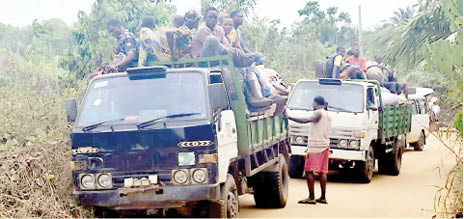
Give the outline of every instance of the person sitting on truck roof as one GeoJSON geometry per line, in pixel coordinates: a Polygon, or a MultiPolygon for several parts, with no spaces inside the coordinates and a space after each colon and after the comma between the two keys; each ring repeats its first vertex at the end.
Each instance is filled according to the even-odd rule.
{"type": "Polygon", "coordinates": [[[205,10],[205,26],[202,25],[193,39],[192,44],[193,57],[208,57],[218,55],[224,55],[228,54],[232,56],[235,64],[241,67],[248,66],[252,65],[251,54],[247,54],[243,53],[240,49],[234,48],[230,45],[225,36],[224,30],[217,22],[218,15],[218,11],[215,7],[210,7],[205,10]]]}
{"type": "Polygon", "coordinates": [[[345,52],[345,48],[340,46],[341,47],[337,47],[336,52],[336,53],[333,57],[333,65],[332,69],[331,78],[340,78],[341,68],[343,63],[345,52]]]}
{"type": "Polygon", "coordinates": [[[192,47],[192,41],[197,29],[199,25],[200,16],[196,10],[192,10],[185,13],[184,18],[184,24],[180,27],[173,30],[168,30],[165,34],[172,60],[176,60],[184,58],[193,58],[192,47]]]}
{"type": "MultiPolygon", "coordinates": [[[[120,61],[113,63],[113,67],[119,71],[125,71],[128,67],[132,65],[136,66],[137,56],[137,47],[136,40],[133,34],[126,29],[123,28],[121,22],[117,19],[111,19],[107,25],[107,30],[114,38],[118,40],[118,44],[114,52],[115,57],[121,57],[120,61]]],[[[113,58],[118,59],[120,58],[113,58]]]]}
{"type": "Polygon", "coordinates": [[[230,35],[237,35],[234,37],[236,37],[239,43],[240,48],[246,53],[251,53],[251,51],[246,48],[241,32],[239,28],[243,23],[243,14],[239,10],[235,10],[230,13],[230,16],[233,20],[234,25],[234,29],[231,31],[230,35]]]}
{"type": "Polygon", "coordinates": [[[148,16],[143,18],[141,26],[139,33],[139,51],[138,66],[140,67],[145,66],[147,61],[163,61],[170,60],[170,56],[167,48],[163,48],[161,41],[161,38],[159,34],[153,31],[155,24],[155,18],[148,16]]]}
{"type": "Polygon", "coordinates": [[[205,19],[205,24],[201,25],[196,35],[193,39],[192,45],[192,49],[194,57],[205,56],[213,56],[217,54],[227,54],[226,46],[228,45],[228,41],[225,37],[224,29],[218,24],[218,11],[215,7],[210,7],[205,10],[204,21],[205,19]]]}
{"type": "Polygon", "coordinates": [[[225,32],[225,36],[231,46],[235,48],[241,49],[239,41],[237,36],[235,32],[234,33],[233,21],[231,17],[224,17],[222,22],[222,26],[225,32]]]}
{"type": "Polygon", "coordinates": [[[355,48],[353,51],[353,56],[348,57],[346,60],[348,62],[353,66],[362,71],[365,72],[367,71],[366,62],[365,58],[360,56],[360,52],[359,48],[355,48]]]}
{"type": "Polygon", "coordinates": [[[184,16],[182,15],[175,15],[174,19],[173,17],[173,21],[172,23],[173,27],[178,28],[184,25],[184,16]]]}
{"type": "Polygon", "coordinates": [[[312,123],[309,130],[307,150],[308,152],[305,159],[304,170],[306,173],[307,182],[309,191],[309,197],[298,202],[301,204],[316,204],[316,202],[327,204],[327,201],[325,196],[326,192],[327,175],[328,171],[329,153],[330,140],[329,137],[331,126],[331,118],[327,115],[326,107],[328,104],[322,96],[316,96],[313,103],[314,112],[310,118],[297,118],[289,116],[288,119],[300,123],[312,123]],[[314,184],[314,172],[320,173],[321,197],[315,201],[314,184]]]}

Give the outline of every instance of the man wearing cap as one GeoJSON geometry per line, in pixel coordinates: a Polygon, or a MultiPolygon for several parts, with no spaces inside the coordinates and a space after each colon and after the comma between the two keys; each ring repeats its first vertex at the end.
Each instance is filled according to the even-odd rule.
{"type": "Polygon", "coordinates": [[[311,123],[309,131],[308,140],[306,160],[305,159],[304,169],[306,176],[309,193],[309,197],[298,202],[301,204],[316,204],[317,203],[328,204],[325,195],[328,169],[329,151],[330,141],[329,136],[331,125],[331,120],[327,113],[326,108],[327,104],[323,97],[318,96],[314,98],[313,106],[314,112],[312,116],[308,118],[303,118],[287,117],[291,120],[300,123],[311,123]],[[314,171],[320,174],[321,195],[319,199],[315,199],[314,188],[314,171]]]}
{"type": "Polygon", "coordinates": [[[198,28],[200,19],[200,15],[196,11],[192,10],[187,12],[184,16],[184,24],[178,28],[168,31],[166,31],[166,37],[172,60],[177,60],[183,58],[189,58],[193,57],[192,50],[192,40],[195,35],[198,28]]]}

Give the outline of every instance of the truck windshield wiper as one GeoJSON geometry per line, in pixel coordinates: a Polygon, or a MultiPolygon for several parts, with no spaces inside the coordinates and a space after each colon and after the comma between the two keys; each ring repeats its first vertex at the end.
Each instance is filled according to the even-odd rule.
{"type": "Polygon", "coordinates": [[[326,107],[340,111],[347,112],[351,112],[351,111],[341,108],[332,106],[330,105],[329,105],[326,107]]]}
{"type": "Polygon", "coordinates": [[[119,122],[124,120],[124,118],[118,118],[120,119],[116,119],[108,120],[100,122],[90,125],[86,126],[82,128],[82,131],[87,132],[92,130],[100,126],[105,124],[109,124],[119,122]]]}
{"type": "Polygon", "coordinates": [[[161,117],[150,120],[137,124],[137,128],[139,129],[144,128],[153,124],[160,120],[170,118],[174,118],[185,117],[195,115],[201,114],[199,113],[183,113],[181,114],[175,114],[161,117]]]}

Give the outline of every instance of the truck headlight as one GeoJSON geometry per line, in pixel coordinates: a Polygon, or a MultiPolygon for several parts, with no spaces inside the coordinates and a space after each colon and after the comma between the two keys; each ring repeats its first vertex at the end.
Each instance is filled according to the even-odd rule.
{"type": "Polygon", "coordinates": [[[97,182],[99,187],[104,188],[111,188],[112,186],[112,178],[110,174],[99,174],[101,175],[97,175],[97,182]]]}
{"type": "Polygon", "coordinates": [[[188,171],[184,169],[179,169],[181,170],[173,170],[172,177],[175,184],[185,184],[187,183],[189,178],[188,171]]]}
{"type": "Polygon", "coordinates": [[[353,140],[349,142],[349,147],[352,149],[358,149],[359,147],[359,141],[355,140],[353,140]]]}
{"type": "Polygon", "coordinates": [[[192,178],[195,183],[199,183],[199,184],[207,182],[206,181],[207,177],[207,173],[206,169],[194,169],[192,172],[192,178]]]}
{"type": "Polygon", "coordinates": [[[304,144],[304,138],[302,136],[298,136],[296,137],[295,138],[295,143],[298,144],[304,144]]]}
{"type": "Polygon", "coordinates": [[[80,180],[80,184],[82,189],[94,189],[95,187],[95,178],[93,174],[84,174],[86,175],[81,175],[80,180]]]}
{"type": "Polygon", "coordinates": [[[347,148],[348,144],[348,141],[343,139],[338,141],[340,142],[338,144],[340,148],[347,148]]]}

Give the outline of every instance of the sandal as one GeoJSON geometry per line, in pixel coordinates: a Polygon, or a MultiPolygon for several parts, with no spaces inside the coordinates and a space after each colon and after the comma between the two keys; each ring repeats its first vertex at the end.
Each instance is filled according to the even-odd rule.
{"type": "Polygon", "coordinates": [[[315,205],[316,204],[316,200],[312,199],[306,199],[298,201],[298,204],[314,204],[315,205]]]}
{"type": "Polygon", "coordinates": [[[316,199],[316,202],[323,204],[328,204],[327,200],[326,199],[318,198],[320,199],[316,199]]]}

